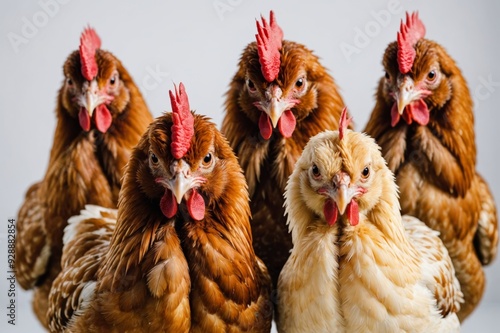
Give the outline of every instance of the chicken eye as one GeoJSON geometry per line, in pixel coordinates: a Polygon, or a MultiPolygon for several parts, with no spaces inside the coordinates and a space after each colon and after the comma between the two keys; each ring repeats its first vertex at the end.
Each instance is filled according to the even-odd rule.
{"type": "Polygon", "coordinates": [[[212,159],[212,154],[210,153],[208,153],[203,159],[202,163],[204,167],[210,166],[211,162],[212,164],[213,157],[212,159]]]}
{"type": "Polygon", "coordinates": [[[66,82],[68,86],[72,86],[73,84],[73,82],[71,78],[67,78],[66,81],[66,82]]]}
{"type": "Polygon", "coordinates": [[[390,75],[386,70],[385,75],[385,77],[388,81],[390,79],[390,75]]]}
{"type": "Polygon", "coordinates": [[[311,169],[312,171],[312,175],[313,173],[314,178],[318,179],[321,175],[320,171],[316,164],[313,164],[311,169]]]}
{"type": "Polygon", "coordinates": [[[370,169],[367,167],[365,167],[362,172],[362,178],[366,179],[367,178],[369,177],[370,173],[370,169]]]}
{"type": "Polygon", "coordinates": [[[151,153],[150,158],[153,164],[157,164],[159,161],[157,157],[154,153],[151,153]]]}
{"type": "Polygon", "coordinates": [[[297,88],[302,88],[304,84],[304,80],[303,78],[299,78],[296,82],[295,84],[297,88]]]}
{"type": "Polygon", "coordinates": [[[254,84],[252,80],[248,79],[247,80],[247,86],[250,92],[255,92],[256,90],[255,84],[254,84]]]}
{"type": "Polygon", "coordinates": [[[435,70],[430,71],[427,75],[427,79],[432,82],[433,81],[436,79],[437,75],[435,70]]]}
{"type": "Polygon", "coordinates": [[[110,79],[109,83],[112,85],[114,85],[116,83],[117,79],[116,75],[113,75],[110,79]]]}

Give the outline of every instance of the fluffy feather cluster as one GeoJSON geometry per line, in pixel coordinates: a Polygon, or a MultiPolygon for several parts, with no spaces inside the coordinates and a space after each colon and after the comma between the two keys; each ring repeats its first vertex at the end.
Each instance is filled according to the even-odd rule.
{"type": "Polygon", "coordinates": [[[355,132],[335,82],[314,53],[304,45],[285,39],[272,11],[268,20],[257,21],[256,40],[245,47],[226,96],[225,115],[220,132],[208,118],[192,112],[183,83],[170,92],[172,111],[153,120],[136,85],[119,60],[101,47],[101,40],[93,28],[83,30],[79,47],[64,63],[64,82],[57,99],[57,127],[45,177],[28,190],[17,222],[16,266],[21,287],[34,290],[33,307],[42,324],[53,332],[269,332],[274,315],[279,332],[456,332],[481,300],[485,285],[483,268],[497,257],[498,225],[495,202],[485,180],[475,171],[476,155],[472,98],[458,66],[440,45],[424,38],[426,30],[417,13],[407,14],[395,41],[386,48],[383,58],[385,76],[379,80],[376,103],[364,133],[355,132]]]}

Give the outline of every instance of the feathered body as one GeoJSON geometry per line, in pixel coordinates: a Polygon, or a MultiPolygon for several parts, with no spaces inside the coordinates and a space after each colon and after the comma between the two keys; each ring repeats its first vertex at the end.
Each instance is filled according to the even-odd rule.
{"type": "MultiPolygon", "coordinates": [[[[65,81],[58,94],[56,112],[57,122],[47,170],[43,180],[31,187],[20,210],[17,223],[16,264],[18,282],[25,289],[35,288],[34,299],[34,310],[42,324],[47,327],[46,317],[48,296],[52,282],[60,270],[63,231],[69,217],[78,213],[87,204],[94,204],[106,207],[116,207],[124,167],[128,160],[131,151],[152,119],[147,107],[137,87],[128,73],[119,60],[109,52],[99,49],[95,53],[95,59],[98,65],[98,74],[90,83],[82,74],[80,54],[77,50],[69,56],[64,65],[65,81]],[[79,117],[95,110],[87,111],[86,107],[106,107],[104,111],[95,111],[95,117],[104,112],[109,117],[104,120],[96,120],[96,125],[84,129],[79,117]],[[102,125],[99,130],[97,124],[102,125]]],[[[84,126],[91,126],[89,117],[84,126]]]]}
{"type": "Polygon", "coordinates": [[[473,102],[465,80],[455,62],[439,44],[421,37],[414,44],[416,54],[410,71],[405,74],[401,73],[398,64],[398,42],[391,43],[386,50],[383,59],[386,76],[380,80],[376,95],[376,104],[364,132],[375,138],[381,149],[390,169],[394,172],[400,191],[402,213],[414,216],[438,231],[451,256],[465,299],[459,315],[461,320],[465,319],[478,304],[484,292],[485,278],[482,266],[491,263],[496,256],[498,243],[498,224],[495,202],[486,182],[476,171],[476,149],[474,129],[473,102]],[[416,120],[409,117],[409,106],[411,111],[423,107],[416,120]],[[396,116],[396,107],[403,117],[396,116]]]}
{"type": "Polygon", "coordinates": [[[280,275],[278,286],[278,332],[295,332],[455,332],[460,330],[457,315],[461,294],[447,250],[435,232],[416,219],[400,216],[397,189],[393,175],[387,167],[374,140],[363,134],[348,130],[340,141],[338,131],[325,131],[312,138],[298,161],[287,185],[285,206],[294,245],[291,254],[280,275]]]}
{"type": "Polygon", "coordinates": [[[238,157],[248,183],[252,216],[252,232],[256,254],[266,263],[275,286],[280,271],[288,257],[292,244],[287,229],[283,206],[283,194],[287,180],[296,162],[309,138],[325,129],[338,127],[337,120],[344,105],[333,79],[319,61],[318,57],[303,45],[292,41],[280,39],[281,47],[278,54],[280,61],[276,78],[271,83],[265,80],[259,57],[258,44],[254,42],[249,44],[242,53],[237,72],[232,80],[226,99],[226,114],[222,124],[222,130],[238,157]],[[268,119],[265,125],[267,114],[273,123],[273,130],[268,119]]]}
{"type": "MultiPolygon", "coordinates": [[[[101,216],[91,219],[84,215],[77,223],[94,224],[93,236],[109,242],[95,255],[91,244],[79,260],[93,263],[95,268],[90,279],[71,273],[79,268],[70,262],[63,267],[63,272],[55,282],[51,298],[53,307],[51,311],[52,329],[57,332],[66,327],[71,332],[145,332],[270,332],[273,306],[270,302],[270,278],[264,265],[255,255],[251,244],[250,217],[247,188],[242,171],[233,152],[225,139],[216,129],[215,125],[202,116],[194,115],[194,132],[188,151],[179,159],[174,158],[170,150],[172,134],[172,114],[168,113],[158,118],[149,128],[133,152],[125,173],[114,231],[110,227],[115,221],[106,222],[101,216]],[[82,284],[90,286],[90,292],[84,294],[82,284]],[[193,204],[199,194],[204,203],[193,204]]],[[[69,237],[64,249],[64,255],[70,258],[75,257],[75,246],[70,245],[89,236],[82,232],[69,237]]],[[[86,228],[69,225],[66,233],[76,230],[86,228]]]]}

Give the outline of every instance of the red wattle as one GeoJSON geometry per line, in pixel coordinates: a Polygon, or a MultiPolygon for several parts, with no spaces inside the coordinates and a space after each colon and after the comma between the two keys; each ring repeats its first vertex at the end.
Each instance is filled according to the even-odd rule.
{"type": "Polygon", "coordinates": [[[397,103],[395,102],[391,110],[391,125],[392,127],[396,126],[400,119],[400,115],[398,111],[397,103]]]}
{"type": "Polygon", "coordinates": [[[327,223],[331,226],[332,226],[336,223],[338,216],[338,211],[336,203],[333,200],[329,199],[325,202],[324,207],[324,215],[327,223]]]}
{"type": "Polygon", "coordinates": [[[270,120],[269,116],[264,112],[262,112],[259,119],[259,127],[261,135],[265,140],[267,140],[271,137],[273,129],[270,120]]]}
{"type": "Polygon", "coordinates": [[[112,121],[112,117],[110,112],[106,106],[105,104],[101,104],[96,107],[95,114],[95,121],[97,129],[103,133],[104,133],[108,130],[111,125],[112,121]]]}
{"type": "Polygon", "coordinates": [[[356,226],[359,222],[359,208],[358,204],[355,200],[351,200],[347,207],[347,211],[346,213],[349,221],[352,226],[356,226]]]}
{"type": "MultiPolygon", "coordinates": [[[[425,126],[428,124],[430,117],[429,111],[427,105],[422,98],[407,105],[404,110],[402,116],[405,121],[409,126],[414,121],[420,125],[425,126]]],[[[394,127],[399,121],[401,117],[400,117],[397,106],[395,102],[391,110],[391,126],[394,127]]]]}
{"type": "Polygon", "coordinates": [[[402,117],[408,125],[411,125],[413,123],[412,112],[413,107],[410,103],[409,105],[407,105],[403,111],[402,117]]]}
{"type": "Polygon", "coordinates": [[[78,115],[79,121],[81,128],[85,131],[89,131],[90,129],[90,117],[88,112],[83,106],[80,110],[78,115]]]}
{"type": "Polygon", "coordinates": [[[425,126],[428,124],[430,116],[428,108],[425,102],[421,99],[417,101],[412,103],[412,119],[417,123],[423,126],[425,126]]]}
{"type": "Polygon", "coordinates": [[[166,189],[164,194],[160,202],[160,207],[163,214],[168,218],[172,218],[177,212],[177,203],[173,194],[169,189],[166,189]]]}
{"type": "Polygon", "coordinates": [[[278,128],[283,137],[288,138],[290,138],[292,135],[296,125],[296,120],[291,110],[288,110],[284,111],[280,118],[278,122],[278,128]]]}
{"type": "Polygon", "coordinates": [[[194,220],[198,221],[203,219],[205,214],[205,203],[203,198],[197,191],[193,189],[187,201],[187,205],[188,211],[190,215],[194,220]]]}

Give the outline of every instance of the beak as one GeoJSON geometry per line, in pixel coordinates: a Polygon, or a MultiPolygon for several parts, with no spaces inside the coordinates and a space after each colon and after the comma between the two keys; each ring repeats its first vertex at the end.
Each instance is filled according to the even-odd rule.
{"type": "Polygon", "coordinates": [[[169,186],[173,193],[175,197],[178,204],[180,204],[184,196],[188,190],[192,188],[192,178],[190,175],[190,169],[188,164],[184,160],[180,160],[174,162],[171,168],[173,172],[174,176],[170,181],[170,186],[169,186]]]}
{"type": "Polygon", "coordinates": [[[206,182],[206,179],[202,177],[192,177],[190,167],[188,163],[181,159],[173,162],[171,166],[172,178],[168,179],[160,177],[156,179],[156,182],[161,184],[165,187],[171,190],[176,199],[177,204],[180,204],[188,191],[206,182]]]}
{"type": "Polygon", "coordinates": [[[175,178],[172,179],[172,191],[175,197],[178,204],[180,204],[183,198],[187,191],[191,188],[190,183],[186,177],[182,174],[177,174],[175,178]]]}
{"type": "Polygon", "coordinates": [[[347,173],[341,172],[339,174],[335,175],[333,179],[334,189],[335,189],[333,193],[332,198],[336,203],[339,211],[342,216],[345,212],[346,208],[356,193],[350,187],[350,181],[351,181],[350,177],[347,173]]]}
{"type": "Polygon", "coordinates": [[[294,107],[300,101],[296,99],[287,99],[282,97],[283,93],[280,87],[275,84],[270,85],[265,93],[266,97],[266,101],[261,101],[254,103],[260,110],[265,112],[269,117],[271,121],[273,128],[277,128],[276,127],[280,118],[285,111],[290,109],[294,107]]]}
{"type": "Polygon", "coordinates": [[[81,103],[83,107],[85,107],[91,118],[92,116],[94,111],[97,106],[102,103],[102,100],[99,98],[98,93],[98,86],[96,81],[95,79],[90,82],[88,82],[88,86],[84,87],[84,92],[81,99],[81,103]]]}
{"type": "Polygon", "coordinates": [[[348,189],[347,185],[341,184],[337,189],[337,197],[336,201],[338,209],[341,215],[343,215],[348,204],[351,201],[348,195],[348,189]]]}
{"type": "Polygon", "coordinates": [[[406,106],[413,102],[426,97],[432,93],[430,91],[423,89],[416,88],[413,80],[408,76],[404,76],[403,81],[399,87],[399,91],[395,95],[398,111],[401,116],[406,106]]]}
{"type": "Polygon", "coordinates": [[[396,95],[397,99],[397,102],[398,112],[401,116],[402,115],[405,107],[409,104],[415,100],[415,95],[414,82],[410,77],[406,76],[405,76],[402,83],[399,88],[399,90],[396,95]]]}
{"type": "Polygon", "coordinates": [[[282,114],[285,110],[282,104],[277,98],[273,97],[271,100],[269,108],[267,112],[271,121],[273,128],[277,128],[276,127],[280,118],[282,114]]]}

